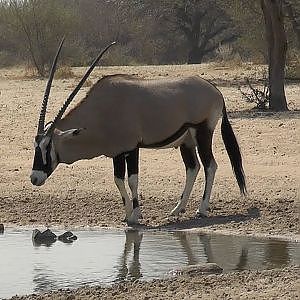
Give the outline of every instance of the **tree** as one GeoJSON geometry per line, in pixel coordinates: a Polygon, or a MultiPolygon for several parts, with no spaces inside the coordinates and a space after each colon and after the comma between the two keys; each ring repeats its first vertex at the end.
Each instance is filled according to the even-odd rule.
{"type": "Polygon", "coordinates": [[[67,34],[74,29],[75,19],[71,10],[65,8],[59,0],[46,1],[40,0],[12,0],[2,3],[2,16],[5,20],[6,27],[10,34],[11,41],[19,47],[19,52],[28,59],[37,71],[39,75],[43,77],[46,75],[47,67],[50,66],[59,41],[61,37],[67,34]]]}
{"type": "Polygon", "coordinates": [[[284,26],[283,5],[283,0],[261,0],[261,6],[265,21],[265,27],[266,37],[268,44],[268,53],[269,75],[269,83],[270,97],[269,108],[273,110],[280,111],[288,110],[284,86],[285,69],[287,46],[287,40],[284,26]]]}
{"type": "Polygon", "coordinates": [[[189,47],[188,63],[201,63],[205,55],[210,54],[218,48],[220,44],[225,44],[234,41],[238,36],[237,31],[234,27],[231,19],[221,7],[213,0],[207,0],[203,1],[197,0],[185,0],[181,1],[177,1],[175,5],[176,16],[176,20],[179,29],[183,32],[187,39],[189,47]]]}
{"type": "Polygon", "coordinates": [[[247,60],[258,63],[266,63],[267,61],[266,44],[264,32],[263,33],[262,29],[264,25],[264,21],[260,3],[260,1],[254,0],[218,0],[218,5],[220,5],[232,19],[235,25],[239,31],[239,37],[232,45],[235,51],[239,53],[239,54],[243,60],[247,60]]]}

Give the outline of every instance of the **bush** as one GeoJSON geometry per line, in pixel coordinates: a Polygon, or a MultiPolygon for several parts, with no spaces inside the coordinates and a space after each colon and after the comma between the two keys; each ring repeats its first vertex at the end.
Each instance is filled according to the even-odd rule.
{"type": "Polygon", "coordinates": [[[60,67],[56,70],[55,75],[55,79],[66,79],[74,77],[75,75],[70,66],[65,65],[60,67]]]}
{"type": "Polygon", "coordinates": [[[300,66],[299,64],[297,65],[287,66],[286,69],[286,76],[284,76],[288,79],[296,80],[300,80],[300,66]]]}
{"type": "Polygon", "coordinates": [[[287,61],[288,63],[286,67],[286,78],[289,79],[300,80],[300,51],[295,50],[291,50],[288,57],[287,61]]]}
{"type": "Polygon", "coordinates": [[[7,51],[3,50],[4,51],[0,51],[0,67],[7,67],[15,65],[17,62],[17,60],[15,56],[11,53],[7,51]]]}
{"type": "Polygon", "coordinates": [[[239,87],[239,91],[241,92],[243,100],[247,102],[256,104],[255,108],[265,110],[269,106],[270,96],[268,85],[268,81],[264,75],[264,85],[262,90],[261,87],[253,87],[248,78],[246,78],[246,80],[247,90],[243,90],[241,89],[243,88],[239,87]]]}
{"type": "Polygon", "coordinates": [[[225,45],[219,45],[215,52],[218,60],[221,60],[219,61],[224,62],[232,59],[233,57],[233,50],[232,46],[228,44],[223,44],[225,45]]]}

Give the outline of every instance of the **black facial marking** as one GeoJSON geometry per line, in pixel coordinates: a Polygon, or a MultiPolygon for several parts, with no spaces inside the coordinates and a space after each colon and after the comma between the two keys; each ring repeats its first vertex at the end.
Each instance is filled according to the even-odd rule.
{"type": "Polygon", "coordinates": [[[137,208],[138,207],[139,207],[138,199],[134,198],[133,199],[133,209],[137,208]]]}
{"type": "Polygon", "coordinates": [[[51,151],[51,143],[50,141],[46,148],[46,164],[44,164],[42,156],[42,152],[40,147],[39,145],[35,148],[35,152],[33,164],[33,170],[42,171],[46,173],[49,177],[52,172],[52,161],[50,153],[51,151]]]}

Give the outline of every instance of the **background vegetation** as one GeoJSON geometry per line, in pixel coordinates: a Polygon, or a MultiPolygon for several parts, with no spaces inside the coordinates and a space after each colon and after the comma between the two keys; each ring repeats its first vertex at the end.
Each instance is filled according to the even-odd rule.
{"type": "MultiPolygon", "coordinates": [[[[57,47],[59,41],[64,34],[67,38],[62,58],[65,64],[76,66],[87,64],[108,42],[115,40],[119,41],[119,46],[114,48],[113,54],[106,57],[103,63],[112,65],[125,64],[163,64],[196,63],[212,60],[235,60],[265,63],[267,59],[267,54],[264,35],[264,21],[259,0],[229,0],[222,1],[214,0],[81,0],[53,0],[49,1],[39,0],[1,0],[0,5],[0,66],[8,66],[25,63],[37,68],[40,75],[45,75],[57,47]]],[[[284,2],[285,24],[288,40],[288,60],[295,65],[295,61],[299,62],[300,50],[300,0],[289,0],[284,2]]],[[[291,68],[291,72],[295,72],[295,68],[291,68]]]]}

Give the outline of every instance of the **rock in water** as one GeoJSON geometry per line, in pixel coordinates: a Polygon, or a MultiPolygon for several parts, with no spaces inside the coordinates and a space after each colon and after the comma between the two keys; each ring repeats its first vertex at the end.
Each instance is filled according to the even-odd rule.
{"type": "Polygon", "coordinates": [[[0,234],[3,234],[4,232],[4,225],[2,224],[0,224],[0,234]]]}
{"type": "Polygon", "coordinates": [[[199,264],[186,266],[179,269],[173,270],[171,273],[174,275],[183,275],[194,276],[202,274],[209,274],[222,273],[223,271],[223,269],[216,264],[214,263],[207,263],[203,264],[199,264]]]}
{"type": "Polygon", "coordinates": [[[70,231],[68,231],[63,234],[59,236],[58,235],[58,240],[59,240],[65,243],[71,243],[75,240],[77,240],[77,236],[76,236],[70,231]]]}
{"type": "Polygon", "coordinates": [[[44,244],[49,245],[53,243],[57,240],[57,236],[49,229],[48,229],[43,232],[42,232],[37,229],[35,229],[34,231],[33,229],[32,238],[33,242],[37,244],[44,244]]]}

